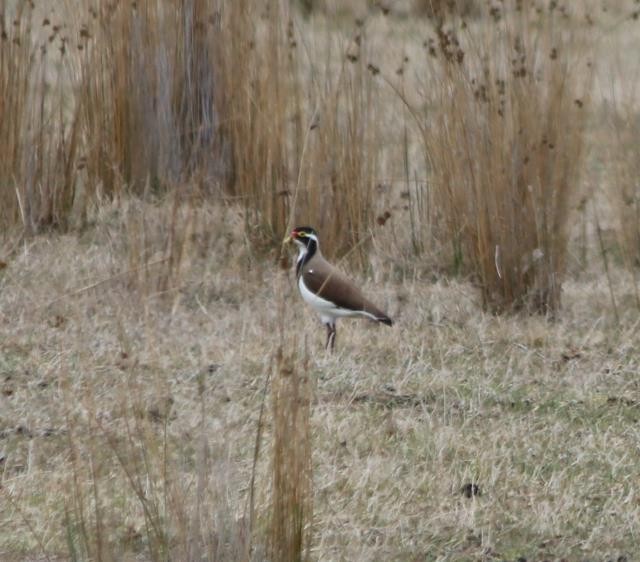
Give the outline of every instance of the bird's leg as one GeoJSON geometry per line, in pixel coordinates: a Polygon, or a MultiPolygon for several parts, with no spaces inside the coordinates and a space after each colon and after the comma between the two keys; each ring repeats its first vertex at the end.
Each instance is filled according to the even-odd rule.
{"type": "Polygon", "coordinates": [[[327,335],[326,350],[330,350],[332,353],[335,349],[336,328],[335,324],[326,323],[327,331],[327,335]]]}

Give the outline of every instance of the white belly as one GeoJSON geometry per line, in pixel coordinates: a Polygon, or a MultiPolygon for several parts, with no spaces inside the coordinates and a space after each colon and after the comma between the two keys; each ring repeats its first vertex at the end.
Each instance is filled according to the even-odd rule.
{"type": "Polygon", "coordinates": [[[301,294],[306,303],[312,307],[320,316],[322,323],[334,324],[336,319],[340,317],[352,317],[357,316],[375,319],[372,315],[364,311],[356,311],[338,307],[333,303],[315,294],[308,289],[304,283],[302,275],[298,281],[298,286],[301,294]]]}

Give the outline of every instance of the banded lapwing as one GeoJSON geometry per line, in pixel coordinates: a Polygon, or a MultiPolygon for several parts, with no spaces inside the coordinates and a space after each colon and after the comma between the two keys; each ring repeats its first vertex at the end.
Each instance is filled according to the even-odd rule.
{"type": "Polygon", "coordinates": [[[362,317],[391,326],[393,321],[383,312],[365,297],[356,285],[342,274],[322,256],[319,245],[318,235],[314,229],[309,227],[296,227],[285,240],[285,244],[292,241],[297,244],[299,252],[296,263],[296,272],[298,287],[303,298],[319,315],[322,322],[327,327],[327,337],[326,348],[333,351],[335,347],[336,331],[336,320],[341,317],[362,317]]]}

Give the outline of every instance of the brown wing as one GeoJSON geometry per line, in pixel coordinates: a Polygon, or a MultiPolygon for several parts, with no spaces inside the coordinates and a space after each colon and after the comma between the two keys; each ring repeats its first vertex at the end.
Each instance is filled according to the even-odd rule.
{"type": "Polygon", "coordinates": [[[358,288],[335,268],[323,259],[316,259],[303,267],[302,275],[305,285],[313,292],[319,296],[328,300],[340,307],[356,311],[364,311],[376,317],[376,319],[391,326],[392,320],[364,296],[358,288]]]}

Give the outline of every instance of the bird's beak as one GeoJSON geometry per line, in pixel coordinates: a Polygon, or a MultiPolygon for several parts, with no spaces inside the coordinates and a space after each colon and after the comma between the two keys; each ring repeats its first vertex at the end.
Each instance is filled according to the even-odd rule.
{"type": "Polygon", "coordinates": [[[296,231],[294,229],[283,241],[283,246],[287,244],[292,242],[294,240],[294,236],[296,233],[296,231]]]}

